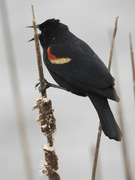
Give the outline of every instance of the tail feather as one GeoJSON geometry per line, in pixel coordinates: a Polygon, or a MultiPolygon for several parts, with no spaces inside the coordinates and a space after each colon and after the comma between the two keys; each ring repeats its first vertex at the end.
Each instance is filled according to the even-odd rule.
{"type": "Polygon", "coordinates": [[[120,129],[117,124],[115,120],[109,105],[107,99],[98,97],[93,95],[89,95],[89,97],[93,104],[97,112],[100,119],[101,125],[104,132],[106,136],[107,136],[111,139],[115,139],[116,141],[120,141],[121,139],[122,134],[121,133],[120,129]]]}

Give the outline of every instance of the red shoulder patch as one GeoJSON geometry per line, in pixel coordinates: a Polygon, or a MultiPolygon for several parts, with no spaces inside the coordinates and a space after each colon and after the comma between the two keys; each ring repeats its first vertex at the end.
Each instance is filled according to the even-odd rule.
{"type": "Polygon", "coordinates": [[[47,50],[48,58],[52,64],[64,64],[69,62],[72,60],[69,58],[59,58],[54,55],[53,56],[50,52],[50,45],[47,50]]]}
{"type": "Polygon", "coordinates": [[[47,50],[48,58],[48,59],[53,60],[57,60],[62,58],[58,58],[50,53],[50,45],[47,50]]]}

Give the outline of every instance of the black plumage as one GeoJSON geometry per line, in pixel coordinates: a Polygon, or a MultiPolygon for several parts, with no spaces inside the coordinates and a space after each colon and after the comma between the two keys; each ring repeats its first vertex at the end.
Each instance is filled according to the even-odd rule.
{"type": "Polygon", "coordinates": [[[69,30],[67,26],[54,19],[50,19],[41,24],[37,26],[41,32],[39,35],[39,39],[42,47],[43,47],[43,58],[46,66],[54,79],[60,86],[65,88],[66,90],[78,95],[83,96],[88,96],[92,102],[99,116],[104,133],[111,139],[114,139],[120,142],[121,138],[121,132],[115,120],[108,103],[108,99],[119,101],[119,99],[116,93],[114,86],[114,79],[111,75],[107,68],[97,55],[94,52],[86,43],[78,38],[73,34],[69,30]]]}

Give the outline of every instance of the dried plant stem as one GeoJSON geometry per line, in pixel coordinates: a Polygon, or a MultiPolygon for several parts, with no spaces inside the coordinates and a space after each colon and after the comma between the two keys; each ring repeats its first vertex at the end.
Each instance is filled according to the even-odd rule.
{"type": "MultiPolygon", "coordinates": [[[[122,132],[122,137],[123,135],[122,140],[122,144],[123,158],[125,170],[126,178],[126,180],[132,180],[132,176],[131,172],[130,163],[128,155],[126,142],[125,137],[125,131],[123,121],[123,113],[121,103],[119,103],[118,106],[118,110],[120,125],[122,132]]],[[[117,89],[120,95],[120,91],[118,86],[117,85],[117,89]]]]}
{"type": "MultiPolygon", "coordinates": [[[[16,65],[14,52],[12,38],[11,39],[10,25],[8,15],[8,13],[5,0],[0,0],[0,10],[2,23],[1,27],[3,28],[3,34],[5,45],[5,47],[8,65],[10,75],[10,79],[13,96],[13,102],[15,106],[16,115],[17,119],[17,123],[19,131],[20,138],[21,148],[23,154],[24,166],[26,173],[26,179],[29,180],[33,180],[32,166],[30,157],[29,148],[28,144],[26,131],[25,122],[22,105],[22,101],[21,96],[19,82],[16,65]]],[[[8,99],[7,102],[8,104],[8,99]]]]}
{"type": "MultiPolygon", "coordinates": [[[[33,18],[32,23],[33,21],[34,35],[35,45],[37,58],[37,62],[39,75],[40,87],[42,89],[44,87],[45,83],[43,71],[42,60],[40,50],[39,40],[37,31],[35,18],[33,4],[32,7],[32,14],[33,18]]],[[[42,94],[42,96],[46,95],[43,93],[45,92],[40,93],[42,94]]]]}
{"type": "MultiPolygon", "coordinates": [[[[92,171],[92,175],[91,180],[95,180],[96,175],[96,171],[98,158],[100,143],[101,141],[102,129],[101,124],[99,121],[98,133],[97,137],[96,146],[93,165],[92,171]]],[[[115,20],[115,25],[113,33],[113,35],[111,43],[111,47],[109,59],[108,68],[109,72],[111,70],[112,58],[113,55],[114,43],[117,30],[118,16],[117,16],[115,20]]]]}
{"type": "Polygon", "coordinates": [[[102,130],[101,123],[99,123],[98,132],[96,146],[94,157],[94,159],[92,171],[92,176],[91,180],[95,180],[96,173],[97,165],[98,158],[99,150],[101,139],[102,130]]]}
{"type": "Polygon", "coordinates": [[[111,47],[109,59],[108,69],[110,72],[111,69],[112,59],[114,47],[114,43],[117,30],[117,28],[118,20],[119,16],[116,16],[115,22],[115,26],[114,29],[111,43],[111,47]]]}
{"type": "MultiPolygon", "coordinates": [[[[56,130],[56,120],[54,117],[53,113],[52,104],[51,100],[47,99],[47,96],[45,92],[42,92],[41,97],[40,97],[36,100],[36,104],[34,105],[33,109],[39,109],[39,115],[37,119],[38,124],[41,126],[41,130],[43,134],[47,137],[47,145],[44,145],[43,150],[45,155],[45,159],[46,163],[44,165],[45,169],[42,170],[42,173],[44,173],[48,176],[49,180],[60,180],[60,177],[58,173],[57,174],[58,166],[58,158],[55,152],[55,150],[53,146],[53,135],[56,130]]],[[[39,74],[40,86],[41,90],[44,87],[45,83],[43,71],[41,56],[39,42],[36,26],[36,23],[35,18],[33,4],[32,7],[33,23],[34,33],[34,37],[36,50],[37,58],[38,70],[39,74]]]]}
{"type": "MultiPolygon", "coordinates": [[[[125,137],[126,131],[125,131],[123,119],[124,119],[123,115],[122,100],[121,101],[117,104],[117,108],[119,117],[119,121],[122,133],[122,143],[121,141],[122,149],[123,160],[124,168],[125,168],[124,171],[126,176],[126,180],[133,180],[132,173],[131,174],[131,170],[130,166],[131,168],[130,160],[128,154],[128,146],[127,146],[125,137]]],[[[120,89],[118,77],[117,62],[116,60],[115,65],[114,71],[117,81],[117,90],[119,95],[121,94],[120,89]]],[[[122,99],[122,97],[120,98],[122,99]]]]}
{"type": "MultiPolygon", "coordinates": [[[[101,166],[102,168],[101,162],[99,156],[98,159],[98,164],[96,172],[96,179],[101,180],[102,180],[102,170],[101,166]]],[[[91,157],[93,157],[95,152],[95,146],[91,147],[91,157]]]]}
{"type": "MultiPolygon", "coordinates": [[[[126,180],[131,180],[133,179],[132,176],[130,165],[131,165],[130,162],[128,155],[127,149],[128,149],[125,138],[125,130],[123,122],[123,111],[121,101],[118,105],[118,113],[119,117],[120,125],[122,132],[122,145],[123,157],[125,172],[126,176],[126,180]]],[[[132,64],[133,76],[133,81],[135,77],[134,70],[134,59],[132,47],[131,34],[129,34],[130,46],[131,60],[132,64]]],[[[117,68],[116,62],[115,65],[115,73],[117,78],[117,70],[116,66],[117,68]]],[[[120,89],[118,83],[117,84],[117,89],[120,95],[120,89]]]]}
{"type": "Polygon", "coordinates": [[[133,80],[133,84],[134,96],[134,100],[135,98],[135,68],[134,59],[134,55],[132,45],[131,33],[129,33],[130,47],[131,60],[132,68],[133,80]]]}

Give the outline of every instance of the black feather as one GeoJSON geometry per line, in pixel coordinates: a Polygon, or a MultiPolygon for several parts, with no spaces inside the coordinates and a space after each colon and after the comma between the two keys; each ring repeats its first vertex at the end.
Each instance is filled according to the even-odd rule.
{"type": "Polygon", "coordinates": [[[100,119],[101,124],[103,131],[107,137],[108,136],[111,139],[115,139],[116,141],[120,141],[121,139],[121,132],[115,120],[109,105],[107,99],[101,98],[97,96],[91,95],[89,95],[89,97],[93,104],[97,112],[100,119]]]}

